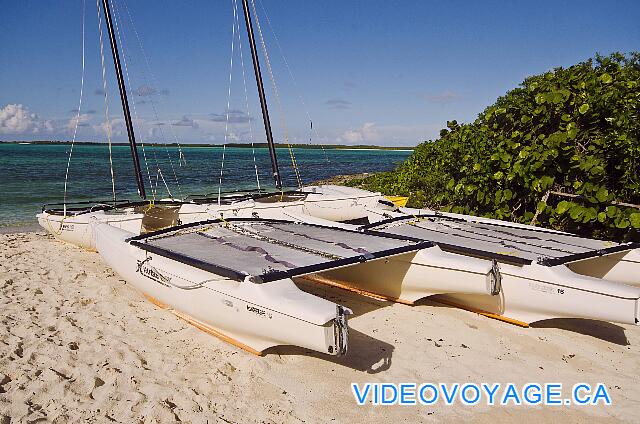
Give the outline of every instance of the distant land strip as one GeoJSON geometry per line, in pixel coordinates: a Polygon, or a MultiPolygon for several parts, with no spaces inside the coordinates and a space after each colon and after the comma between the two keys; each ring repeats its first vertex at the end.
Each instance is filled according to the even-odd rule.
{"type": "MultiPolygon", "coordinates": [[[[298,144],[275,143],[277,148],[286,148],[290,146],[293,148],[316,149],[348,149],[371,150],[414,150],[415,146],[388,146],[366,145],[352,145],[330,144],[321,145],[319,144],[306,144],[302,143],[298,144]]],[[[70,144],[70,141],[48,140],[24,141],[4,141],[0,140],[0,143],[9,144],[57,145],[70,144]]],[[[180,143],[180,147],[223,147],[223,144],[180,143]]],[[[227,143],[226,147],[249,148],[253,146],[249,143],[227,143]]],[[[172,146],[177,147],[178,143],[144,143],[148,146],[172,146]]],[[[92,142],[84,141],[80,142],[76,141],[75,145],[86,145],[107,144],[104,142],[92,142]]],[[[253,143],[254,148],[268,148],[267,143],[253,143]]],[[[129,146],[128,142],[112,142],[111,144],[115,146],[129,146]]]]}

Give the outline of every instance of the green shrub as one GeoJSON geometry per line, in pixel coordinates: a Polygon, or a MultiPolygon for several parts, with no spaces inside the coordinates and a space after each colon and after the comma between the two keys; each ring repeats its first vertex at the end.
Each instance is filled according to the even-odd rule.
{"type": "Polygon", "coordinates": [[[393,172],[378,174],[352,184],[391,194],[411,195],[411,205],[426,206],[454,212],[529,223],[538,210],[537,225],[566,230],[587,236],[640,240],[640,209],[614,205],[615,201],[640,205],[640,52],[626,55],[618,53],[593,59],[567,68],[558,68],[541,75],[529,77],[518,87],[510,91],[484,110],[473,123],[459,125],[456,121],[449,121],[437,140],[421,143],[410,158],[393,172]],[[547,201],[543,201],[548,190],[574,194],[581,197],[571,198],[550,194],[547,201]]]}

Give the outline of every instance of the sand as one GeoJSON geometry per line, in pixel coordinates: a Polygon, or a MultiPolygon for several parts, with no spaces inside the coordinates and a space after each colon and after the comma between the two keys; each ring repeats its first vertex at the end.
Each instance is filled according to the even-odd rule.
{"type": "Polygon", "coordinates": [[[304,285],[307,289],[352,308],[356,314],[350,321],[350,350],[346,357],[335,358],[295,348],[278,348],[264,357],[253,356],[198,330],[173,315],[152,305],[102,263],[98,255],[65,245],[41,233],[0,234],[0,423],[17,422],[273,422],[277,423],[466,421],[499,423],[517,420],[541,422],[583,422],[587,421],[640,422],[640,328],[588,321],[555,321],[533,328],[522,328],[427,301],[413,307],[363,298],[338,290],[304,285]],[[612,398],[613,406],[523,407],[445,405],[376,407],[356,405],[350,389],[351,382],[437,383],[494,382],[523,384],[529,382],[562,382],[567,388],[578,382],[605,383],[612,398]]]}

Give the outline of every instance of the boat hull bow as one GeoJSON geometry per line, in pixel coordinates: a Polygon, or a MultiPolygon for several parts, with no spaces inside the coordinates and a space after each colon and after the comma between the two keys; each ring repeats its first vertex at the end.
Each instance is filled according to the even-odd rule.
{"type": "Polygon", "coordinates": [[[134,234],[96,221],[94,228],[97,249],[106,263],[125,279],[157,304],[165,307],[179,317],[201,329],[254,354],[262,354],[269,348],[282,345],[292,345],[332,355],[340,355],[346,353],[348,345],[348,332],[347,317],[352,311],[334,303],[301,291],[290,279],[285,279],[263,283],[254,283],[249,277],[243,281],[236,281],[141,249],[127,242],[134,234]]]}

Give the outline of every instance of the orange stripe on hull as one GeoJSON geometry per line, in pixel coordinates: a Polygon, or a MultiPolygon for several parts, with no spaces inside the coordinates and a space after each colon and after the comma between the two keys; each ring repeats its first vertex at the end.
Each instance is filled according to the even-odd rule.
{"type": "Polygon", "coordinates": [[[439,299],[429,299],[435,302],[447,305],[479,314],[490,318],[498,320],[515,325],[527,328],[529,327],[529,324],[525,322],[510,318],[497,314],[485,311],[446,300],[439,299]]]}
{"type": "Polygon", "coordinates": [[[395,302],[407,305],[413,305],[414,302],[375,293],[350,286],[349,283],[331,279],[317,275],[307,275],[300,278],[308,281],[327,285],[338,288],[378,300],[395,302]]]}
{"type": "MultiPolygon", "coordinates": [[[[330,279],[316,275],[308,275],[299,278],[313,282],[331,286],[355,293],[378,300],[389,301],[412,306],[416,303],[401,299],[370,292],[349,286],[348,283],[330,279]]],[[[435,299],[430,298],[429,300],[479,314],[484,316],[511,324],[527,328],[529,327],[529,323],[510,318],[497,314],[452,302],[447,300],[435,299]]]]}
{"type": "Polygon", "coordinates": [[[144,297],[150,302],[158,307],[162,309],[167,309],[168,306],[155,298],[145,293],[143,293],[144,297]]]}

